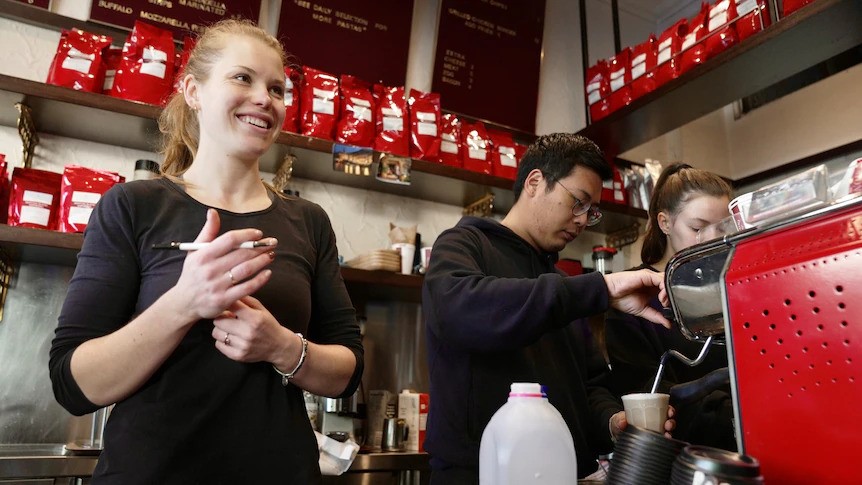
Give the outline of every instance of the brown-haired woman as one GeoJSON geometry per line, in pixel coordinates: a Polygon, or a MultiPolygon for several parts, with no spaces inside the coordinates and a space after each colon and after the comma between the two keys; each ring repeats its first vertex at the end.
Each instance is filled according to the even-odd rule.
{"type": "Polygon", "coordinates": [[[320,207],[300,199],[282,197],[260,181],[259,160],[277,138],[284,116],[284,53],[279,42],[250,22],[230,20],[214,24],[199,37],[182,77],[182,92],[173,96],[161,116],[160,127],[165,136],[163,178],[117,185],[100,200],[90,220],[50,353],[50,373],[57,401],[77,416],[114,404],[93,483],[303,483],[320,481],[316,440],[306,415],[302,390],[325,396],[350,396],[358,385],[363,367],[363,353],[353,308],[340,275],[335,239],[328,217],[320,207]],[[159,250],[153,246],[178,241],[210,243],[197,251],[159,250]],[[239,248],[248,241],[259,241],[257,247],[239,248]]]}
{"type": "MultiPolygon", "coordinates": [[[[637,269],[647,268],[656,271],[663,271],[674,254],[697,243],[699,231],[717,223],[729,215],[728,205],[732,192],[731,186],[718,175],[683,164],[673,164],[664,169],[656,184],[650,201],[648,225],[641,252],[642,265],[637,269]]],[[[700,350],[702,344],[689,341],[681,333],[674,321],[672,329],[660,327],[632,316],[611,311],[606,317],[606,342],[612,370],[613,391],[619,396],[629,393],[649,391],[662,355],[666,350],[675,349],[693,358],[700,350]]],[[[732,410],[729,392],[716,391],[695,404],[675,408],[676,427],[673,437],[697,444],[709,445],[731,450],[736,448],[731,421],[732,410]]],[[[672,385],[694,380],[718,368],[727,367],[727,358],[723,348],[714,348],[708,354],[705,362],[695,367],[689,367],[672,359],[665,371],[658,392],[667,392],[672,385]]],[[[659,301],[653,300],[653,307],[660,309],[659,301]]]]}

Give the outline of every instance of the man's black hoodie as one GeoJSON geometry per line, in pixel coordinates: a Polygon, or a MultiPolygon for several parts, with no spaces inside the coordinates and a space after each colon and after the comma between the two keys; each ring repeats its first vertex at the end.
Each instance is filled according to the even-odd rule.
{"type": "Polygon", "coordinates": [[[457,468],[478,473],[478,459],[481,436],[492,415],[507,401],[510,384],[514,382],[536,382],[546,386],[549,400],[563,416],[571,432],[576,448],[579,476],[585,476],[596,469],[596,456],[612,449],[608,425],[610,416],[623,408],[606,388],[607,368],[592,340],[586,320],[576,320],[605,311],[608,307],[608,291],[602,275],[597,273],[568,277],[555,269],[556,253],[541,253],[514,232],[494,220],[465,217],[457,225],[438,236],[432,250],[432,261],[425,277],[423,292],[423,309],[427,332],[431,403],[425,444],[435,470],[457,468]]]}

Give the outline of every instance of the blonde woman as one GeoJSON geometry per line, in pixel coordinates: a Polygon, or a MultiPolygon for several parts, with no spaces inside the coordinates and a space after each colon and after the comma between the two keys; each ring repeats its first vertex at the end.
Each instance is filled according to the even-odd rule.
{"type": "Polygon", "coordinates": [[[160,127],[165,136],[163,178],[117,185],[101,199],[90,220],[50,353],[50,374],[58,401],[76,416],[116,403],[105,430],[105,445],[93,477],[93,484],[314,483],[320,480],[316,442],[305,411],[301,390],[327,396],[348,396],[357,388],[363,367],[363,351],[353,308],[340,275],[335,239],[328,217],[319,206],[300,199],[282,197],[260,181],[259,160],[275,141],[284,120],[284,53],[278,41],[249,22],[229,20],[213,25],[199,37],[182,78],[182,93],[174,95],[161,116],[160,127]],[[153,248],[174,241],[210,243],[195,252],[153,248]]]}

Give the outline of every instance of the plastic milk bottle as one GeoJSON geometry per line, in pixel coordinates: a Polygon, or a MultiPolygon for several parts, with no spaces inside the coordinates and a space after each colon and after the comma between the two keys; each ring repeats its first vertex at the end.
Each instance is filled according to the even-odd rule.
{"type": "Polygon", "coordinates": [[[493,416],[483,433],[480,446],[480,485],[527,485],[531,484],[552,485],[569,485],[577,483],[577,462],[573,440],[567,425],[558,411],[549,402],[538,383],[512,383],[508,401],[493,416]]]}

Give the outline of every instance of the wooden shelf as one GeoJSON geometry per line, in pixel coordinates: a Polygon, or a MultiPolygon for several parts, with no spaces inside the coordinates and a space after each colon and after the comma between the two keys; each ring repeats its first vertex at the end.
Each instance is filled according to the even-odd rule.
{"type": "Polygon", "coordinates": [[[708,114],[741,98],[752,94],[805,69],[862,44],[862,3],[858,0],[818,0],[781,20],[756,35],[710,59],[692,70],[603,119],[584,128],[579,133],[590,138],[602,147],[608,156],[615,156],[708,114]]]}
{"type": "Polygon", "coordinates": [[[77,254],[81,247],[83,239],[82,235],[22,227],[15,227],[0,223],[0,248],[8,254],[14,262],[25,262],[51,264],[67,266],[75,266],[77,262],[77,254]]]}
{"type": "Polygon", "coordinates": [[[341,272],[348,290],[355,304],[361,302],[378,300],[387,301],[403,301],[417,303],[421,303],[421,294],[424,277],[416,275],[405,275],[398,273],[386,271],[371,271],[342,266],[341,272]]]}
{"type": "MultiPolygon", "coordinates": [[[[67,233],[0,224],[0,248],[10,256],[14,262],[25,262],[69,266],[75,266],[77,262],[77,254],[83,242],[83,234],[67,233]]],[[[369,271],[342,266],[342,274],[351,297],[362,301],[373,300],[420,302],[423,277],[382,271],[369,271]]]]}

